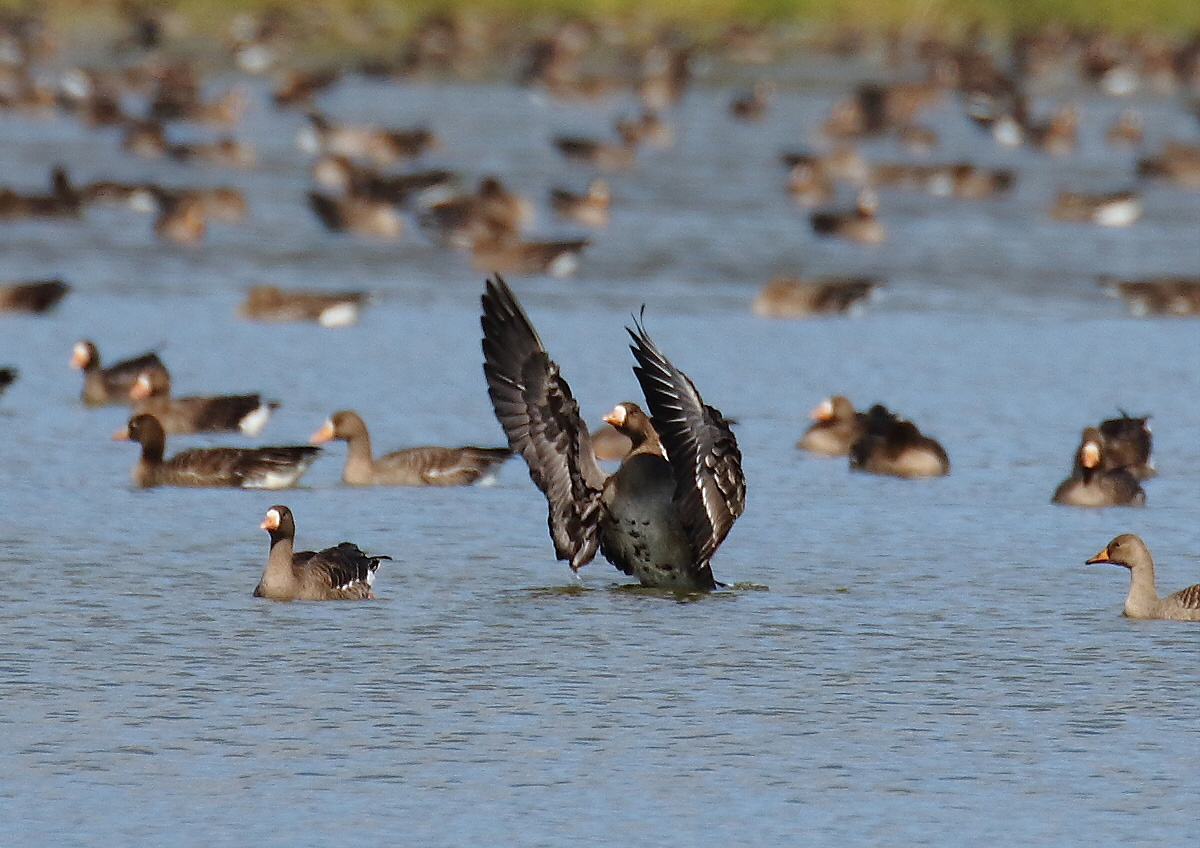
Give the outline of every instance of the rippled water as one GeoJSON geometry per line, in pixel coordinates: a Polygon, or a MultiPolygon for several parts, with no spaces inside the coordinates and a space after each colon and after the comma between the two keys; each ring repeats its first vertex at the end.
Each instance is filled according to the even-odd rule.
{"type": "MultiPolygon", "coordinates": [[[[633,589],[605,562],[591,564],[578,585],[552,556],[543,500],[515,461],[492,488],[352,491],[338,484],[344,446],[333,445],[294,492],[131,490],[132,446],[108,441],[125,411],[83,409],[67,359],[74,340],[91,336],[110,359],[160,344],[180,393],[263,390],[284,403],[264,435],[269,443],[303,442],[334,408],[358,408],[381,451],[412,443],[500,443],[481,376],[477,305],[483,277],[412,230],[393,245],[326,235],[303,205],[307,164],[293,143],[301,118],[272,111],[258,86],[244,135],[258,144],[262,167],[241,175],[123,159],[115,134],[6,116],[0,123],[0,182],[37,187],[51,161],[69,163],[78,179],[154,177],[175,185],[245,185],[253,216],[239,228],[213,224],[206,245],[190,252],[157,244],[138,212],[90,210],[82,223],[0,223],[6,277],[63,275],[75,289],[50,317],[0,316],[0,360],[23,373],[0,401],[0,555],[6,575],[0,634],[2,805],[10,844],[364,844],[560,846],[566,842],[689,845],[1056,843],[1180,844],[1192,836],[1196,799],[1196,627],[1121,618],[1126,572],[1082,563],[1119,531],[1141,533],[1155,554],[1164,591],[1196,582],[1200,485],[1200,323],[1130,318],[1095,286],[1096,273],[1196,272],[1200,265],[1200,194],[1149,186],[1144,221],[1120,232],[1047,222],[1043,209],[1060,186],[1114,188],[1129,184],[1133,154],[1106,150],[1100,131],[1123,104],[1075,93],[1084,107],[1083,150],[1066,162],[992,148],[947,104],[935,113],[946,159],[967,156],[1020,169],[1015,196],[977,204],[882,192],[890,242],[874,250],[814,239],[783,193],[778,151],[803,146],[836,92],[824,87],[785,90],[764,126],[733,125],[724,114],[729,88],[697,90],[674,115],[679,144],[612,178],[616,211],[571,280],[510,277],[590,419],[637,392],[622,327],[644,302],[649,332],[714,405],[736,418],[749,484],[749,506],[715,560],[716,575],[737,587],[689,603],[633,589]],[[802,457],[793,447],[809,408],[830,392],[888,404],[943,441],[955,467],[948,479],[912,482],[849,474],[843,462],[802,457]],[[374,603],[273,605],[250,597],[267,552],[262,512],[280,500],[295,510],[301,548],[352,540],[386,555],[374,603]],[[1049,505],[1082,429],[1121,408],[1154,415],[1157,466],[1146,509],[1089,511],[1049,505]],[[872,271],[889,286],[862,318],[787,323],[750,317],[748,300],[772,272],[872,271]],[[245,286],[258,283],[372,290],[376,302],[353,329],[251,325],[233,317],[245,286]]],[[[327,104],[339,118],[431,124],[447,142],[438,160],[474,177],[492,171],[541,201],[549,184],[583,185],[588,175],[554,159],[547,140],[555,131],[605,131],[616,108],[546,103],[509,87],[389,85],[344,82],[327,104]]],[[[1197,125],[1168,101],[1144,101],[1151,140],[1197,137],[1197,125]]],[[[901,156],[882,141],[867,148],[876,160],[901,156]]],[[[173,438],[168,451],[210,440],[173,438]]],[[[542,233],[570,232],[542,218],[542,233]]]]}

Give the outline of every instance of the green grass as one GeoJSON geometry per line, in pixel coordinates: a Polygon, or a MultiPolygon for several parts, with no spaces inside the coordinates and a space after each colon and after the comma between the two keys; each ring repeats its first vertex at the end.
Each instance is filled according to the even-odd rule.
{"type": "MultiPolygon", "coordinates": [[[[672,23],[699,37],[714,33],[730,23],[823,26],[847,24],[873,29],[912,24],[952,33],[977,22],[997,31],[1009,32],[1055,22],[1082,27],[1102,27],[1124,32],[1160,32],[1168,34],[1200,33],[1200,0],[949,0],[306,0],[177,0],[171,5],[182,13],[194,33],[224,33],[233,12],[277,6],[314,9],[337,30],[347,33],[363,31],[348,24],[368,11],[375,35],[388,36],[407,33],[429,13],[443,11],[471,13],[500,25],[537,25],[561,15],[574,14],[619,20],[635,31],[647,32],[664,23],[672,23]]],[[[51,21],[64,29],[115,21],[119,0],[43,0],[51,21]]],[[[25,0],[0,0],[0,8],[21,9],[25,0]]]]}

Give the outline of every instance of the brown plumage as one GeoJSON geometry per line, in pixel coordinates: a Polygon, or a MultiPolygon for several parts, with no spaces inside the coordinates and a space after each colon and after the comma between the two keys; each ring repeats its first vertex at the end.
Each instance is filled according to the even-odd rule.
{"type": "Polygon", "coordinates": [[[71,288],[62,280],[52,279],[0,285],[0,311],[38,313],[46,312],[56,306],[71,288]]]}
{"type": "Polygon", "coordinates": [[[826,456],[848,456],[852,446],[864,435],[866,428],[866,416],[856,411],[852,403],[845,396],[835,395],[823,400],[809,415],[814,422],[799,439],[796,446],[801,449],[826,456]]]}
{"type": "Polygon", "coordinates": [[[247,290],[246,297],[238,308],[238,314],[244,318],[260,321],[314,321],[326,326],[345,326],[355,323],[360,309],[369,299],[366,292],[325,292],[306,290],[285,290],[273,285],[258,285],[247,290]]]}
{"type": "Polygon", "coordinates": [[[343,410],[333,414],[310,439],[316,444],[340,439],[347,443],[347,457],[342,476],[342,481],[349,485],[450,486],[471,485],[493,475],[493,467],[503,463],[513,452],[508,448],[419,446],[401,449],[376,458],[372,456],[370,437],[365,424],[356,412],[343,410]]]}
{"type": "Polygon", "coordinates": [[[850,469],[905,478],[916,478],[948,475],[950,463],[944,448],[935,440],[923,434],[916,425],[893,414],[884,406],[876,404],[864,415],[864,433],[850,446],[850,469]]]}
{"type": "Polygon", "coordinates": [[[771,280],[757,293],[751,304],[751,313],[764,317],[797,319],[821,315],[836,315],[851,312],[862,305],[882,283],[874,279],[863,277],[819,276],[801,280],[787,277],[778,277],[771,280]]]}
{"type": "Polygon", "coordinates": [[[1060,484],[1052,498],[1053,503],[1086,507],[1125,506],[1144,506],[1146,498],[1145,493],[1133,475],[1123,467],[1115,467],[1105,461],[1102,436],[1097,428],[1089,427],[1083,430],[1080,444],[1076,452],[1071,475],[1060,484]]]}
{"type": "Polygon", "coordinates": [[[84,372],[84,381],[80,396],[85,404],[92,406],[112,404],[132,404],[130,392],[139,374],[159,372],[169,378],[166,368],[155,352],[149,352],[116,363],[106,368],[102,367],[98,350],[93,342],[85,339],[78,342],[73,346],[71,364],[84,372]]]}
{"type": "Polygon", "coordinates": [[[1157,474],[1151,459],[1152,447],[1152,435],[1149,423],[1149,416],[1133,417],[1121,410],[1121,417],[1104,420],[1098,428],[1101,440],[1102,456],[1107,468],[1124,468],[1138,480],[1149,479],[1157,474]]]}
{"type": "Polygon", "coordinates": [[[1124,604],[1124,615],[1132,618],[1147,619],[1162,619],[1186,621],[1200,621],[1200,584],[1190,586],[1161,599],[1157,592],[1153,560],[1147,547],[1141,538],[1133,534],[1123,534],[1116,537],[1103,549],[1087,561],[1088,564],[1099,563],[1110,563],[1123,566],[1130,570],[1131,578],[1130,588],[1124,604]]]}
{"type": "Polygon", "coordinates": [[[0,219],[81,217],[83,206],[82,196],[73,188],[66,170],[60,166],[53,169],[51,176],[51,186],[49,194],[21,194],[9,188],[0,188],[0,219]]]}
{"type": "Polygon", "coordinates": [[[874,191],[864,190],[857,197],[855,207],[847,211],[816,211],[811,214],[810,221],[814,233],[820,236],[838,237],[864,244],[878,244],[886,241],[887,236],[886,227],[877,219],[878,199],[874,191]]]}
{"type": "Polygon", "coordinates": [[[115,435],[114,439],[124,438],[141,444],[141,455],[131,474],[132,481],[139,487],[176,486],[233,487],[278,489],[293,486],[312,464],[321,449],[313,446],[269,446],[254,448],[221,447],[189,449],[165,460],[165,434],[161,425],[153,415],[139,414],[130,419],[124,433],[115,435]]]}
{"type": "Polygon", "coordinates": [[[360,600],[373,598],[372,585],[380,562],[391,557],[366,554],[353,543],[345,542],[318,552],[294,550],[295,524],[291,510],[282,504],[270,507],[260,527],[270,534],[270,552],[260,580],[254,591],[254,596],[279,601],[310,600],[360,600]]]}
{"type": "Polygon", "coordinates": [[[390,240],[398,239],[404,231],[403,220],[394,205],[390,203],[356,196],[338,197],[311,191],[308,196],[310,207],[325,228],[331,231],[390,240]]]}
{"type": "Polygon", "coordinates": [[[166,371],[146,370],[138,375],[129,391],[135,412],[154,414],[168,434],[182,434],[206,432],[239,432],[252,437],[260,433],[279,403],[265,400],[258,394],[200,397],[202,396],[172,397],[170,376],[166,371]]]}
{"type": "Polygon", "coordinates": [[[493,407],[514,451],[524,456],[532,479],[548,500],[550,531],[557,555],[577,571],[599,551],[624,573],[635,576],[644,585],[680,591],[707,591],[716,587],[709,561],[745,507],[745,483],[736,439],[722,413],[704,403],[693,383],[667,360],[637,321],[630,333],[638,378],[652,416],[647,417],[636,404],[621,404],[604,419],[632,439],[633,450],[613,475],[607,477],[598,467],[588,432],[569,387],[549,357],[523,309],[502,278],[489,279],[482,301],[484,369],[493,407]]]}

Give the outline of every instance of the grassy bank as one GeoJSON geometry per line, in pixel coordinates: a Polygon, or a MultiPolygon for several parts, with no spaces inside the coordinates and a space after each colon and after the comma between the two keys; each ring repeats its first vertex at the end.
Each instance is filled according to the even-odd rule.
{"type": "MultiPolygon", "coordinates": [[[[271,7],[314,8],[333,21],[365,17],[390,30],[406,31],[430,13],[441,11],[467,12],[505,23],[573,13],[596,18],[614,18],[636,26],[672,22],[697,31],[718,29],[730,23],[761,24],[848,24],[870,28],[913,23],[952,30],[977,21],[1004,32],[1054,22],[1086,27],[1102,27],[1125,31],[1200,32],[1200,3],[1195,0],[916,0],[312,0],[303,4],[273,0],[178,0],[167,5],[178,9],[192,26],[202,30],[222,25],[234,12],[271,7]]],[[[114,17],[120,0],[45,0],[44,6],[54,21],[67,23],[114,17]]],[[[0,0],[0,6],[16,10],[29,5],[18,0],[0,0]]]]}

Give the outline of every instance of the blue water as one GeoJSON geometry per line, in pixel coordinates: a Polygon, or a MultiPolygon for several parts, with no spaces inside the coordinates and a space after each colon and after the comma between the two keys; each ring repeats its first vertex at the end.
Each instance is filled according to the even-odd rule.
{"type": "MultiPolygon", "coordinates": [[[[1095,276],[1200,270],[1200,193],[1148,187],[1144,220],[1122,232],[1048,222],[1043,211],[1059,185],[1128,183],[1133,155],[1104,149],[1100,131],[1123,104],[1084,94],[1083,149],[1067,161],[993,148],[947,103],[933,114],[947,159],[967,156],[1020,169],[1014,197],[975,204],[883,191],[888,243],[875,249],[815,240],[783,191],[777,152],[802,146],[837,92],[820,88],[783,92],[766,124],[748,127],[727,121],[728,86],[704,82],[675,113],[677,147],[647,153],[631,173],[613,175],[614,213],[572,279],[509,277],[591,421],[637,392],[622,328],[645,302],[647,329],[711,402],[735,419],[749,486],[748,508],[713,562],[717,577],[735,587],[688,603],[632,589],[614,568],[596,561],[576,581],[551,552],[543,499],[514,460],[491,488],[347,490],[338,481],[345,447],[334,443],[295,491],[133,490],[127,478],[136,448],[108,440],[125,410],[83,408],[68,360],[74,340],[90,336],[110,360],[159,345],[180,393],[263,391],[283,404],[261,439],[302,443],[334,409],[357,408],[381,451],[412,444],[500,444],[480,372],[478,301],[483,276],[412,229],[393,245],[324,234],[303,204],[308,162],[292,143],[302,120],[271,108],[265,86],[254,81],[243,136],[257,142],[262,166],[246,174],[123,159],[114,134],[8,116],[0,122],[0,183],[37,188],[50,162],[67,162],[79,179],[152,177],[178,185],[242,184],[253,211],[243,226],[212,224],[206,244],[189,251],[156,243],[148,219],[133,211],[91,210],[81,223],[0,223],[5,277],[64,276],[75,289],[51,316],[0,316],[0,361],[22,371],[0,402],[0,559],[6,577],[0,605],[0,800],[6,845],[558,845],[1037,844],[1179,845],[1191,839],[1200,787],[1194,757],[1199,713],[1195,625],[1124,620],[1125,571],[1083,562],[1119,532],[1138,532],[1154,551],[1164,592],[1200,580],[1200,322],[1133,318],[1095,286],[1095,276]],[[793,448],[811,407],[830,392],[889,405],[944,443],[954,467],[945,480],[905,481],[850,474],[843,461],[807,458],[793,448]],[[276,605],[250,597],[268,551],[261,515],[279,501],[295,511],[301,549],[349,540],[384,555],[374,603],[276,605]],[[1145,509],[1080,510],[1049,505],[1083,428],[1121,409],[1153,415],[1157,466],[1145,509]],[[861,318],[789,322],[752,318],[748,302],[771,274],[870,270],[889,285],[861,318]],[[245,286],[259,283],[372,290],[375,300],[354,328],[250,324],[234,317],[245,286]]],[[[435,159],[469,176],[494,172],[541,203],[550,184],[584,185],[589,174],[556,160],[547,140],[556,131],[604,130],[622,103],[559,105],[502,85],[402,85],[345,81],[321,101],[335,116],[403,125],[428,121],[447,142],[435,159]]],[[[1172,102],[1145,101],[1152,142],[1200,134],[1172,102]]],[[[167,451],[238,439],[176,437],[167,451]]],[[[570,233],[542,209],[539,233],[570,233]]],[[[888,141],[867,146],[873,159],[898,158],[888,141]]]]}

